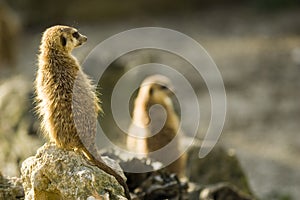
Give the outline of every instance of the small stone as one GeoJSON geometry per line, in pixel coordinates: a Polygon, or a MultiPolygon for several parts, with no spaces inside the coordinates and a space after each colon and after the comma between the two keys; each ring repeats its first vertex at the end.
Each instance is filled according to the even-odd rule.
{"type": "Polygon", "coordinates": [[[24,197],[24,192],[20,178],[13,177],[11,178],[5,177],[0,173],[0,199],[10,200],[23,199],[24,197]]]}

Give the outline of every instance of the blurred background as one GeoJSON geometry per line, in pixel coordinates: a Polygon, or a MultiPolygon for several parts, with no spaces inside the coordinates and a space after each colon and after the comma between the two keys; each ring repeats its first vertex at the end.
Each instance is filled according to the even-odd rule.
{"type": "MultiPolygon", "coordinates": [[[[98,0],[83,1],[79,0],[70,1],[46,0],[42,2],[37,0],[0,0],[0,171],[7,176],[19,176],[19,167],[23,160],[35,153],[36,149],[45,141],[39,133],[39,123],[34,114],[33,97],[33,82],[35,77],[38,49],[42,32],[48,27],[57,24],[64,24],[77,27],[81,33],[88,36],[88,43],[73,52],[81,62],[98,43],[115,34],[133,28],[148,26],[155,26],[173,29],[188,35],[197,41],[206,49],[217,65],[223,77],[227,95],[227,116],[224,129],[218,142],[236,153],[248,177],[253,192],[261,199],[298,199],[300,195],[299,187],[300,183],[300,102],[300,2],[296,0],[236,0],[224,1],[192,0],[182,1],[178,0],[152,1],[143,0],[121,1],[114,0],[110,1],[98,0]]],[[[109,106],[109,92],[112,88],[111,81],[115,81],[128,69],[138,64],[153,62],[164,63],[184,71],[185,76],[189,79],[198,95],[203,123],[199,131],[199,139],[206,130],[210,116],[210,101],[206,86],[200,76],[195,76],[192,70],[182,69],[188,64],[183,60],[171,54],[148,51],[140,51],[127,55],[113,63],[99,84],[102,97],[104,110],[107,114],[103,118],[103,124],[109,124],[106,120],[111,116],[106,110],[109,106]]]]}

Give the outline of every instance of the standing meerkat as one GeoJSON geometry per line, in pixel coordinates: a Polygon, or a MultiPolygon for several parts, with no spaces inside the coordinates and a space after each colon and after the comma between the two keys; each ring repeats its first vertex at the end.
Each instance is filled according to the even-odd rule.
{"type": "Polygon", "coordinates": [[[115,177],[118,182],[124,187],[126,197],[130,199],[129,191],[125,181],[121,176],[111,168],[107,166],[98,153],[95,142],[97,115],[101,108],[99,105],[99,101],[95,93],[95,89],[88,77],[82,70],[77,60],[71,53],[74,48],[79,46],[87,41],[87,37],[79,33],[75,28],[57,25],[49,28],[43,34],[40,47],[40,53],[38,59],[38,70],[35,85],[37,97],[36,98],[38,105],[38,111],[42,119],[42,127],[45,135],[60,148],[68,150],[74,150],[82,152],[85,156],[101,169],[115,177]]]}
{"type": "MultiPolygon", "coordinates": [[[[153,158],[158,161],[165,163],[167,157],[170,158],[180,155],[180,140],[181,136],[175,138],[176,134],[182,134],[180,128],[180,121],[175,111],[171,97],[173,94],[172,90],[173,88],[171,81],[167,77],[160,75],[154,75],[146,78],[142,83],[134,103],[132,124],[130,126],[126,144],[128,149],[137,153],[142,153],[147,154],[153,152],[162,148],[169,144],[172,140],[173,143],[166,155],[148,154],[153,158]]],[[[166,167],[170,172],[178,174],[180,177],[184,177],[185,171],[186,155],[184,154],[166,167]]]]}

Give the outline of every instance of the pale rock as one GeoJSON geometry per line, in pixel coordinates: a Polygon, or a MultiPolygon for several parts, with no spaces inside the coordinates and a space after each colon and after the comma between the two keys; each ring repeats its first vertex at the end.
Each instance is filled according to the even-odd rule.
{"type": "MultiPolygon", "coordinates": [[[[114,177],[108,174],[97,167],[92,165],[80,154],[73,151],[69,151],[57,148],[54,144],[46,144],[40,148],[39,148],[36,155],[25,160],[22,165],[21,171],[25,196],[25,200],[42,199],[78,199],[78,200],[91,198],[100,199],[108,194],[110,199],[124,199],[124,190],[114,177]]],[[[121,172],[120,167],[110,159],[109,162],[111,166],[118,166],[117,171],[121,172]]],[[[103,156],[103,160],[105,161],[108,159],[103,156]]]]}

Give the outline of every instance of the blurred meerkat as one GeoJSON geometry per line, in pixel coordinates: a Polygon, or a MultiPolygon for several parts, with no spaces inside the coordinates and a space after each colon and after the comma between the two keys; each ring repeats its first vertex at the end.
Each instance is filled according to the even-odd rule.
{"type": "Polygon", "coordinates": [[[38,60],[39,65],[35,85],[37,95],[38,111],[42,119],[42,125],[45,135],[59,147],[68,150],[75,150],[84,153],[86,157],[102,170],[115,177],[118,182],[124,187],[126,197],[130,199],[129,191],[125,181],[120,175],[111,168],[107,166],[98,153],[95,142],[97,119],[97,115],[101,108],[99,105],[99,101],[95,93],[95,89],[88,77],[82,70],[77,60],[71,53],[74,48],[79,46],[87,41],[87,37],[81,34],[74,28],[66,26],[57,25],[49,28],[43,33],[38,60]]]}
{"type": "MultiPolygon", "coordinates": [[[[180,155],[181,146],[180,141],[181,136],[179,135],[175,138],[176,134],[182,134],[182,133],[179,127],[180,123],[179,119],[174,109],[173,103],[171,98],[173,94],[172,90],[173,88],[171,82],[167,77],[160,75],[154,75],[145,79],[142,83],[134,103],[133,115],[132,122],[129,129],[129,133],[126,141],[127,149],[134,152],[147,154],[154,159],[163,163],[167,157],[172,157],[180,155]],[[169,155],[154,155],[148,154],[164,147],[172,141],[173,142],[171,147],[167,153],[169,155]]],[[[184,153],[176,160],[166,167],[170,172],[175,173],[182,177],[185,175],[185,168],[186,156],[184,153]]]]}
{"type": "Polygon", "coordinates": [[[17,38],[19,33],[21,29],[20,21],[16,14],[6,5],[4,1],[0,0],[0,67],[8,67],[12,68],[16,66],[17,55],[16,46],[17,38]]]}

